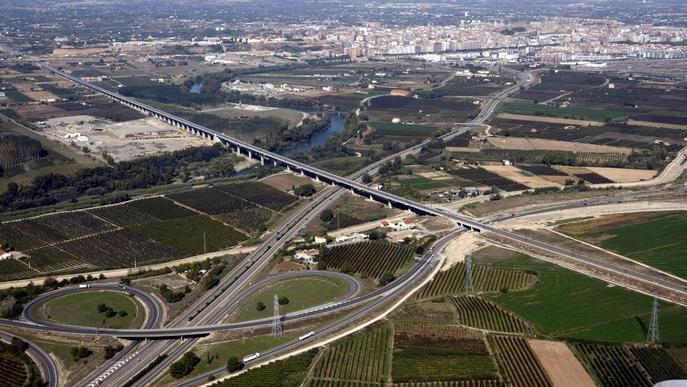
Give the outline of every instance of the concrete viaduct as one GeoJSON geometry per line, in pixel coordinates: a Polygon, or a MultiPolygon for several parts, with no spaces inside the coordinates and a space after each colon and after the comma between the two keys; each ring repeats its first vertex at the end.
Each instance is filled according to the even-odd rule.
{"type": "Polygon", "coordinates": [[[420,215],[445,216],[455,221],[461,226],[474,231],[482,231],[486,226],[456,214],[429,207],[393,194],[369,187],[357,182],[299,162],[243,141],[194,123],[182,118],[145,104],[133,99],[92,84],[81,79],[58,70],[41,64],[39,66],[61,77],[104,95],[131,108],[164,121],[171,125],[212,141],[218,142],[240,154],[246,155],[250,158],[260,161],[262,165],[270,164],[283,167],[290,171],[312,178],[320,182],[344,188],[353,193],[384,204],[388,206],[413,212],[420,215]]]}

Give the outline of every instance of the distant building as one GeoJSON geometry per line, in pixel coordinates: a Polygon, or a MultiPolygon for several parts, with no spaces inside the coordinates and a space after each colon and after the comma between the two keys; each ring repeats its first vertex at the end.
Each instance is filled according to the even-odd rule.
{"type": "Polygon", "coordinates": [[[338,236],[335,238],[335,242],[338,243],[357,242],[362,241],[369,239],[368,235],[367,235],[360,233],[353,233],[355,234],[346,235],[342,235],[338,236]]]}
{"type": "Polygon", "coordinates": [[[314,239],[314,243],[317,244],[325,244],[327,241],[328,240],[324,237],[320,236],[315,236],[314,239]]]}
{"type": "Polygon", "coordinates": [[[12,253],[3,249],[0,249],[0,260],[12,259],[12,253]]]}
{"type": "Polygon", "coordinates": [[[385,228],[390,228],[394,231],[408,230],[412,229],[416,226],[414,221],[410,219],[402,219],[404,220],[386,221],[382,221],[381,226],[385,228]]]}
{"type": "Polygon", "coordinates": [[[310,249],[306,250],[301,250],[297,251],[294,255],[294,259],[302,261],[305,263],[310,263],[308,264],[314,263],[314,258],[318,256],[319,254],[319,250],[317,249],[310,249]]]}

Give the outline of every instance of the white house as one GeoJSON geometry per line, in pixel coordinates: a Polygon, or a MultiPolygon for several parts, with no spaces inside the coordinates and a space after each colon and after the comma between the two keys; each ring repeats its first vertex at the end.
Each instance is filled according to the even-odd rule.
{"type": "Polygon", "coordinates": [[[304,261],[306,263],[314,263],[314,258],[318,256],[319,254],[319,250],[317,249],[309,249],[307,250],[300,250],[295,253],[294,256],[295,259],[304,261]]]}
{"type": "Polygon", "coordinates": [[[367,235],[360,233],[353,233],[355,234],[345,235],[341,235],[336,237],[335,240],[336,243],[340,243],[353,242],[363,241],[369,239],[368,235],[367,235]]]}
{"type": "Polygon", "coordinates": [[[327,240],[325,237],[321,236],[315,236],[314,239],[314,243],[317,244],[324,244],[328,241],[327,240]]]}
{"type": "Polygon", "coordinates": [[[3,249],[0,249],[0,260],[12,259],[12,253],[3,249]]]}

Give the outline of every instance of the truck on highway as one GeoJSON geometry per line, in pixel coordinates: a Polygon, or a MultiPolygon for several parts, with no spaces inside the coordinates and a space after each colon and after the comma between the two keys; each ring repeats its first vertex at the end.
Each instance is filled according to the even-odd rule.
{"type": "Polygon", "coordinates": [[[244,363],[246,363],[254,360],[259,358],[262,355],[258,352],[244,357],[243,360],[244,363]]]}
{"type": "Polygon", "coordinates": [[[89,288],[92,286],[89,284],[81,284],[80,283],[79,288],[89,288]]]}
{"type": "Polygon", "coordinates": [[[314,335],[316,333],[313,331],[311,331],[307,333],[298,337],[298,340],[301,341],[306,339],[314,335]]]}

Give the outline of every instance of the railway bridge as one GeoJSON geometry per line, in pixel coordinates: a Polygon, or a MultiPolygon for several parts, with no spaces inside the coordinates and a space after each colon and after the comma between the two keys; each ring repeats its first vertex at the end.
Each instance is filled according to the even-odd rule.
{"type": "Polygon", "coordinates": [[[459,225],[474,231],[481,231],[485,226],[470,219],[465,218],[453,213],[444,212],[384,191],[378,190],[350,179],[342,177],[261,148],[254,145],[189,121],[185,119],[161,110],[120,94],[87,82],[82,79],[45,65],[39,63],[39,66],[63,78],[106,96],[129,107],[145,114],[162,120],[171,125],[212,141],[218,142],[240,154],[244,154],[250,158],[260,161],[262,165],[270,164],[283,167],[290,171],[309,177],[321,182],[346,189],[353,193],[381,203],[388,206],[413,212],[419,215],[428,215],[449,217],[459,225]]]}

